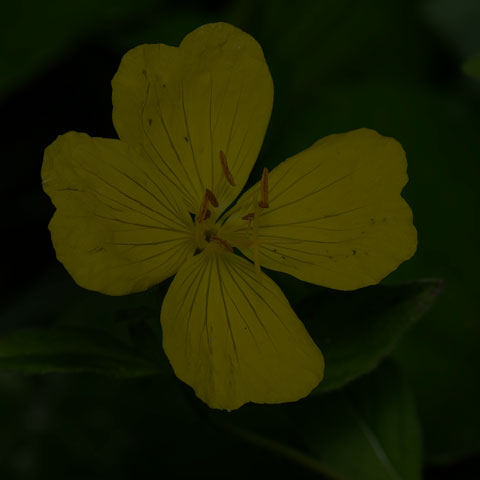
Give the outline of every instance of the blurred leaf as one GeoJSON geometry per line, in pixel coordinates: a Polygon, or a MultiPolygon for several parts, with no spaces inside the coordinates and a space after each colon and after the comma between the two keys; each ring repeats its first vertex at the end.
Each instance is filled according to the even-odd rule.
{"type": "Polygon", "coordinates": [[[139,355],[136,351],[105,332],[99,330],[83,329],[52,328],[43,330],[37,329],[19,330],[7,335],[0,336],[0,368],[25,373],[48,373],[57,372],[78,373],[85,372],[96,373],[119,377],[136,377],[152,375],[163,373],[161,365],[139,355]]]}
{"type": "Polygon", "coordinates": [[[420,480],[421,460],[421,446],[420,431],[413,401],[407,386],[400,376],[396,367],[388,362],[373,373],[354,382],[342,390],[306,399],[292,404],[280,406],[253,406],[249,409],[237,411],[230,414],[210,413],[209,417],[219,428],[252,444],[277,454],[320,474],[326,478],[342,480],[420,480]],[[275,417],[285,430],[283,436],[271,429],[270,425],[275,417]],[[265,433],[265,423],[272,433],[265,433]],[[245,413],[250,413],[250,422],[245,413]],[[289,431],[289,438],[284,434],[289,431]]]}
{"type": "Polygon", "coordinates": [[[58,57],[72,47],[77,39],[93,34],[101,34],[119,22],[129,20],[138,12],[145,12],[156,3],[152,0],[104,0],[100,2],[93,0],[74,1],[50,0],[39,2],[35,0],[23,0],[15,2],[3,2],[0,24],[0,99],[11,91],[24,83],[36,72],[46,67],[58,57]]]}
{"type": "Polygon", "coordinates": [[[315,390],[314,394],[333,390],[341,387],[350,381],[374,369],[384,357],[391,353],[408,328],[428,311],[442,289],[442,282],[438,280],[424,280],[396,286],[372,286],[352,292],[324,291],[317,292],[306,299],[297,306],[297,312],[306,325],[307,329],[325,356],[325,378],[315,390]]]}
{"type": "Polygon", "coordinates": [[[131,342],[139,352],[143,355],[154,361],[164,363],[168,366],[168,361],[162,347],[162,335],[158,310],[150,307],[143,306],[128,309],[117,312],[117,320],[123,322],[128,322],[128,331],[131,342]]]}
{"type": "Polygon", "coordinates": [[[76,285],[63,268],[56,266],[41,275],[37,281],[30,284],[28,288],[13,295],[2,303],[0,311],[0,329],[27,328],[34,326],[49,325],[57,320],[62,314],[64,309],[71,304],[81,300],[85,291],[76,285]]]}
{"type": "Polygon", "coordinates": [[[311,85],[312,73],[318,74],[323,81],[332,75],[341,76],[364,67],[367,61],[369,68],[378,68],[379,64],[378,59],[380,54],[395,56],[395,62],[385,62],[380,66],[384,69],[397,69],[405,74],[413,73],[414,69],[402,69],[401,65],[405,62],[410,66],[418,62],[418,58],[407,54],[409,47],[417,41],[417,48],[423,49],[428,45],[418,45],[418,31],[412,23],[414,16],[412,10],[401,0],[392,0],[388,3],[377,0],[366,0],[359,2],[352,0],[326,0],[319,2],[308,0],[297,0],[295,7],[295,21],[292,20],[291,2],[286,1],[266,0],[256,13],[262,17],[261,43],[267,51],[267,60],[271,59],[282,68],[281,76],[291,76],[297,86],[311,85]]]}
{"type": "Polygon", "coordinates": [[[128,50],[142,44],[151,43],[161,43],[173,46],[178,46],[186,35],[203,24],[221,20],[216,14],[214,19],[212,15],[205,12],[198,8],[198,5],[193,4],[191,5],[185,5],[179,10],[170,9],[166,13],[165,8],[159,9],[151,14],[142,17],[141,22],[136,23],[135,28],[121,35],[114,35],[108,39],[110,46],[122,56],[128,50]]]}
{"type": "Polygon", "coordinates": [[[159,303],[166,291],[168,282],[143,293],[119,297],[106,296],[79,288],[63,269],[52,269],[27,291],[4,307],[0,313],[1,325],[10,329],[17,327],[24,329],[0,335],[0,368],[33,373],[64,372],[93,372],[116,376],[131,377],[157,374],[169,369],[161,344],[161,332],[159,318],[159,303]],[[35,329],[30,327],[39,325],[52,327],[47,329],[35,329]]]}
{"type": "Polygon", "coordinates": [[[49,326],[86,327],[101,328],[118,333],[127,331],[126,324],[140,317],[145,318],[145,311],[150,316],[157,315],[158,329],[161,302],[168,288],[169,280],[144,292],[118,297],[114,297],[83,289],[77,285],[63,267],[57,266],[45,273],[27,289],[10,298],[0,309],[0,330],[8,331],[14,328],[26,328],[42,326],[49,326]]]}
{"type": "Polygon", "coordinates": [[[298,0],[295,4],[295,19],[292,20],[291,2],[270,0],[261,3],[258,14],[262,23],[257,27],[258,33],[247,25],[247,29],[261,44],[271,71],[275,88],[275,98],[272,117],[259,160],[255,166],[249,183],[258,179],[264,166],[272,168],[280,162],[306,148],[325,135],[367,126],[361,112],[356,112],[355,122],[351,122],[350,101],[349,92],[344,92],[342,86],[354,82],[368,86],[371,76],[399,78],[409,82],[413,79],[422,81],[428,75],[433,50],[431,36],[419,25],[417,8],[402,0],[387,2],[380,0],[366,0],[362,2],[351,0],[327,0],[319,2],[308,0],[298,0]],[[330,109],[334,110],[332,119],[330,109]]]}
{"type": "Polygon", "coordinates": [[[469,59],[463,64],[462,69],[465,74],[473,78],[480,79],[480,54],[477,54],[469,59]]]}
{"type": "Polygon", "coordinates": [[[393,365],[387,363],[370,375],[359,380],[340,392],[308,399],[294,407],[295,416],[308,452],[329,468],[337,472],[340,478],[351,480],[413,480],[420,479],[421,465],[421,446],[420,431],[412,398],[406,385],[393,365]]]}
{"type": "Polygon", "coordinates": [[[480,3],[476,0],[426,0],[422,6],[426,19],[463,55],[473,55],[480,47],[480,31],[479,27],[480,17],[480,3]]]}

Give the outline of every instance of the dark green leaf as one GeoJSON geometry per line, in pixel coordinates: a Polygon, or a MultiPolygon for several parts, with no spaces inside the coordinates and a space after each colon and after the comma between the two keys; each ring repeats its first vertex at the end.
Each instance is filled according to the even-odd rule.
{"type": "Polygon", "coordinates": [[[420,479],[421,465],[421,446],[420,433],[414,405],[409,390],[392,364],[386,364],[371,374],[350,385],[345,390],[306,400],[296,405],[293,411],[307,451],[330,470],[336,472],[339,478],[351,480],[413,480],[420,479]]]}
{"type": "Polygon", "coordinates": [[[415,409],[408,387],[393,364],[389,362],[370,374],[352,383],[343,389],[323,395],[311,397],[297,403],[273,406],[249,405],[233,413],[207,412],[207,416],[216,427],[247,442],[276,454],[319,474],[328,479],[347,480],[420,480],[421,460],[421,437],[415,409]]]}
{"type": "Polygon", "coordinates": [[[44,330],[38,329],[20,330],[0,337],[0,368],[12,371],[27,373],[42,373],[61,372],[74,373],[85,372],[96,373],[119,377],[136,377],[154,375],[163,373],[161,365],[140,355],[136,351],[107,333],[100,330],[69,328],[53,328],[44,330]]]}
{"type": "Polygon", "coordinates": [[[461,302],[469,300],[465,292],[457,285],[448,283],[449,297],[458,304],[456,309],[442,300],[434,310],[435,314],[418,323],[407,336],[395,353],[395,357],[412,386],[418,407],[420,417],[425,432],[426,458],[430,464],[441,465],[454,462],[480,451],[480,413],[479,409],[480,389],[480,351],[478,345],[480,334],[480,326],[473,309],[469,311],[461,302]],[[452,317],[447,316],[447,312],[452,312],[452,317]],[[462,315],[462,310],[466,310],[466,315],[462,315]]]}
{"type": "Polygon", "coordinates": [[[120,311],[116,315],[119,320],[128,322],[128,331],[131,342],[141,354],[157,362],[163,363],[167,365],[168,361],[162,347],[161,330],[159,319],[159,312],[155,309],[144,307],[138,307],[120,311]]]}
{"type": "Polygon", "coordinates": [[[470,58],[463,64],[462,69],[466,75],[476,79],[480,79],[480,54],[478,54],[470,58]]]}
{"type": "Polygon", "coordinates": [[[28,78],[54,61],[56,57],[68,51],[78,40],[92,34],[102,34],[118,22],[123,22],[149,10],[155,2],[151,0],[108,0],[100,2],[93,0],[76,1],[49,0],[45,2],[38,2],[34,0],[24,0],[20,2],[2,2],[2,13],[0,23],[0,39],[2,46],[0,61],[2,74],[0,78],[0,98],[24,83],[28,78]]]}
{"type": "Polygon", "coordinates": [[[351,292],[343,292],[322,290],[305,299],[297,308],[297,312],[305,323],[310,333],[324,354],[326,367],[324,380],[313,393],[324,392],[339,388],[348,382],[374,369],[384,357],[391,353],[406,330],[428,310],[441,290],[442,282],[438,280],[424,280],[396,286],[374,286],[351,292]]]}
{"type": "Polygon", "coordinates": [[[449,46],[464,55],[475,53],[480,43],[480,3],[476,0],[437,0],[424,2],[422,10],[427,22],[431,24],[437,33],[438,31],[442,38],[448,40],[449,46]]]}

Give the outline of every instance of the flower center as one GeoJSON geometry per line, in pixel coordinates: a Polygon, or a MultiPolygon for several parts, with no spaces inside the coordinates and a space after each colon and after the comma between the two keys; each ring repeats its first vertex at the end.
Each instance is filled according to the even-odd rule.
{"type": "Polygon", "coordinates": [[[212,229],[211,229],[204,231],[204,236],[205,240],[207,243],[211,241],[213,235],[214,236],[216,232],[216,230],[212,229]]]}
{"type": "Polygon", "coordinates": [[[231,245],[240,249],[246,249],[253,253],[253,259],[256,271],[260,275],[260,250],[261,244],[267,241],[260,238],[259,234],[262,212],[266,209],[270,207],[269,200],[268,173],[268,168],[263,168],[262,177],[260,182],[258,195],[253,195],[253,201],[252,210],[240,218],[246,222],[242,225],[237,223],[232,227],[226,229],[222,229],[219,233],[228,240],[231,245]]]}
{"type": "MultiPolygon", "coordinates": [[[[225,240],[216,235],[218,229],[212,216],[211,208],[218,208],[219,204],[213,192],[207,188],[198,213],[195,218],[195,234],[197,247],[200,251],[208,247],[218,248],[233,253],[233,247],[225,240]]],[[[219,157],[223,173],[227,181],[231,186],[235,186],[235,182],[229,169],[226,157],[223,151],[220,150],[219,157]]]]}
{"type": "MultiPolygon", "coordinates": [[[[219,251],[235,253],[231,243],[222,236],[218,236],[219,227],[215,222],[217,215],[212,215],[212,209],[218,208],[219,204],[213,192],[207,188],[200,206],[199,212],[195,218],[195,239],[198,251],[207,248],[221,249],[219,251]]],[[[260,184],[260,198],[253,205],[253,212],[248,213],[241,218],[248,222],[248,237],[247,246],[254,249],[254,262],[257,272],[260,273],[259,253],[260,243],[258,236],[259,222],[262,210],[269,208],[268,189],[268,169],[264,167],[260,184]]],[[[232,186],[236,185],[232,174],[229,169],[226,157],[223,151],[219,151],[219,158],[224,176],[228,183],[232,186]]],[[[239,248],[244,243],[241,239],[238,243],[239,248]]],[[[237,245],[236,238],[232,245],[237,245]]]]}

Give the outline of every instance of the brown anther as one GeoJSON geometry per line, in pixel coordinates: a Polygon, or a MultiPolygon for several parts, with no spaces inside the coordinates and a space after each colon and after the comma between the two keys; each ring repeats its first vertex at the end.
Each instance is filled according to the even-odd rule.
{"type": "Polygon", "coordinates": [[[207,188],[205,194],[205,196],[208,200],[214,207],[218,207],[218,202],[215,196],[212,191],[207,188]]]}
{"type": "Polygon", "coordinates": [[[228,182],[231,186],[236,186],[233,176],[230,171],[228,165],[225,153],[221,150],[220,149],[219,156],[223,172],[228,182]]]}
{"type": "Polygon", "coordinates": [[[225,240],[218,237],[214,235],[212,235],[210,239],[210,241],[215,243],[221,246],[232,253],[234,253],[233,247],[225,240]]]}
{"type": "Polygon", "coordinates": [[[269,208],[268,197],[268,169],[265,167],[263,170],[260,187],[261,199],[258,203],[258,205],[262,208],[269,208]]]}
{"type": "Polygon", "coordinates": [[[218,207],[218,202],[215,196],[212,191],[207,188],[201,206],[200,211],[196,218],[196,221],[199,222],[209,218],[211,215],[211,211],[208,209],[209,203],[214,207],[218,207]]]}
{"type": "Polygon", "coordinates": [[[242,218],[242,220],[246,220],[251,221],[254,219],[255,215],[255,213],[251,212],[253,213],[248,213],[248,214],[240,218],[242,218]]]}

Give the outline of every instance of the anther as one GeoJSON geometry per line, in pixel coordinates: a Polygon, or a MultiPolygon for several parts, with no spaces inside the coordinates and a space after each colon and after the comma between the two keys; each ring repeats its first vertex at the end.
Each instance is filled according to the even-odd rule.
{"type": "Polygon", "coordinates": [[[210,241],[215,243],[221,246],[232,253],[234,253],[233,247],[225,240],[218,237],[214,235],[212,235],[210,239],[210,241]]]}
{"type": "Polygon", "coordinates": [[[213,192],[208,189],[207,188],[201,205],[200,211],[196,218],[196,221],[199,222],[209,218],[211,215],[211,211],[208,209],[209,203],[214,207],[218,207],[218,202],[213,192]]]}
{"type": "Polygon", "coordinates": [[[225,153],[221,150],[219,152],[219,156],[222,168],[224,175],[231,186],[236,186],[233,176],[230,171],[228,165],[225,153]]]}
{"type": "Polygon", "coordinates": [[[248,214],[240,218],[242,218],[242,220],[246,220],[251,221],[254,219],[255,215],[255,213],[251,212],[253,213],[248,213],[248,214]]]}
{"type": "Polygon", "coordinates": [[[259,207],[264,208],[269,208],[268,197],[268,170],[269,169],[265,168],[263,170],[260,187],[261,199],[258,203],[259,207]]]}
{"type": "Polygon", "coordinates": [[[207,188],[205,194],[205,196],[208,200],[214,207],[218,207],[218,202],[215,196],[212,191],[207,188]]]}

